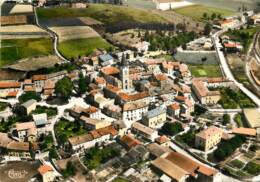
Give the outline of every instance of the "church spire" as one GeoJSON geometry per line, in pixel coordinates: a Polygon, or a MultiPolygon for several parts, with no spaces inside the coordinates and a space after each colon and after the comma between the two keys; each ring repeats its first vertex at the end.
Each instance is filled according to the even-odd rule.
{"type": "Polygon", "coordinates": [[[121,62],[122,66],[128,66],[128,60],[127,62],[124,52],[122,55],[121,62]]]}

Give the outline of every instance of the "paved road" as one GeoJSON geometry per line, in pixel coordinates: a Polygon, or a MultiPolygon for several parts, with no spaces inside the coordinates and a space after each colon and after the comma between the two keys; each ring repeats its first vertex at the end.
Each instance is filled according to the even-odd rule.
{"type": "Polygon", "coordinates": [[[223,48],[220,42],[219,37],[219,36],[227,31],[228,30],[221,30],[212,35],[212,39],[220,61],[221,66],[225,74],[226,78],[227,78],[235,83],[238,88],[244,93],[259,107],[260,107],[260,99],[253,93],[249,90],[242,84],[237,81],[234,77],[228,65],[225,57],[223,52],[220,50],[223,48]]]}
{"type": "Polygon", "coordinates": [[[209,112],[213,112],[220,113],[228,114],[242,112],[242,109],[208,109],[209,112]]]}
{"type": "Polygon", "coordinates": [[[37,26],[42,29],[48,32],[53,39],[53,45],[55,54],[65,63],[70,61],[68,60],[60,54],[59,50],[58,49],[58,35],[47,27],[43,26],[39,23],[39,21],[37,13],[37,9],[38,8],[34,7],[34,11],[36,23],[37,26]]]}

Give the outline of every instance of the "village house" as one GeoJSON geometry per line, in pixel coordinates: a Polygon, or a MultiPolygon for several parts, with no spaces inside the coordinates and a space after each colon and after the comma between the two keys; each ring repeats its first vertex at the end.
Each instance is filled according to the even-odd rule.
{"type": "Polygon", "coordinates": [[[141,41],[143,42],[139,42],[131,46],[135,48],[137,48],[135,49],[139,52],[147,52],[149,49],[150,43],[145,41],[141,41]]]}
{"type": "Polygon", "coordinates": [[[195,143],[196,147],[200,148],[204,151],[207,151],[216,146],[221,140],[223,131],[221,129],[214,126],[212,126],[204,130],[199,133],[197,133],[195,139],[195,143]]]}
{"type": "Polygon", "coordinates": [[[37,138],[37,129],[34,122],[25,122],[23,123],[16,123],[12,129],[11,128],[10,132],[13,138],[15,138],[20,141],[22,141],[35,142],[37,138]]]}
{"type": "Polygon", "coordinates": [[[159,137],[155,139],[155,142],[161,146],[168,147],[170,146],[170,140],[167,136],[163,135],[161,136],[159,136],[159,137]]]}
{"type": "Polygon", "coordinates": [[[37,92],[42,92],[46,79],[47,81],[47,76],[45,75],[33,75],[32,79],[34,84],[35,84],[36,93],[37,92]]]}
{"type": "Polygon", "coordinates": [[[23,83],[23,91],[26,92],[34,92],[35,90],[35,85],[36,84],[32,83],[32,79],[25,79],[23,83]]]}
{"type": "Polygon", "coordinates": [[[21,86],[22,86],[20,82],[10,81],[6,82],[8,81],[2,81],[4,82],[0,82],[0,97],[7,97],[11,95],[15,95],[15,97],[20,90],[21,90],[21,86]]]}
{"type": "Polygon", "coordinates": [[[166,109],[165,109],[161,107],[158,107],[154,109],[147,112],[147,114],[145,114],[143,119],[142,122],[147,126],[151,128],[160,128],[166,121],[167,114],[166,113],[166,109]]]}
{"type": "Polygon", "coordinates": [[[21,105],[25,110],[27,115],[29,115],[32,111],[36,109],[36,107],[37,101],[33,99],[27,101],[21,105]]]}
{"type": "Polygon", "coordinates": [[[142,143],[142,142],[135,138],[134,135],[128,134],[126,135],[125,135],[122,137],[121,137],[119,142],[128,150],[129,150],[138,145],[141,145],[142,143]]]}
{"type": "Polygon", "coordinates": [[[106,127],[95,130],[90,131],[89,133],[77,136],[71,137],[68,139],[69,143],[68,150],[73,153],[76,152],[81,152],[85,150],[86,149],[93,147],[97,145],[101,145],[103,142],[108,141],[115,138],[117,136],[118,132],[113,126],[110,126],[106,127]]]}
{"type": "Polygon", "coordinates": [[[29,142],[18,142],[9,137],[7,133],[0,133],[0,148],[1,152],[5,153],[9,156],[20,157],[26,159],[31,158],[31,156],[29,150],[29,142]]]}
{"type": "Polygon", "coordinates": [[[90,118],[83,115],[83,116],[80,117],[80,120],[85,128],[89,130],[96,130],[102,128],[107,127],[111,125],[111,122],[110,121],[95,119],[90,118]]]}
{"type": "Polygon", "coordinates": [[[164,174],[168,176],[169,180],[177,181],[180,182],[184,182],[187,180],[195,179],[199,181],[213,181],[215,176],[216,176],[217,172],[214,168],[211,168],[203,164],[201,164],[186,156],[180,153],[176,152],[167,152],[158,157],[153,161],[151,162],[152,166],[152,167],[155,171],[156,172],[160,172],[160,174],[164,174]]]}
{"type": "Polygon", "coordinates": [[[138,122],[136,122],[132,124],[132,132],[138,135],[140,135],[145,138],[151,141],[156,141],[154,140],[158,137],[158,133],[155,129],[154,131],[153,129],[146,126],[138,122]]]}
{"type": "Polygon", "coordinates": [[[46,126],[51,123],[48,122],[47,114],[46,113],[42,113],[40,114],[34,114],[32,115],[35,125],[36,126],[38,135],[42,134],[46,134],[47,130],[46,126]]]}
{"type": "Polygon", "coordinates": [[[192,89],[199,100],[201,104],[209,105],[211,104],[215,104],[220,100],[221,96],[219,91],[212,91],[208,90],[207,85],[207,84],[202,81],[198,80],[193,80],[192,83],[192,89]]]}
{"type": "Polygon", "coordinates": [[[93,106],[87,107],[89,108],[84,108],[80,106],[76,105],[74,105],[69,111],[70,115],[76,118],[81,118],[79,117],[83,116],[94,119],[100,119],[101,117],[101,110],[93,106]]]}
{"type": "Polygon", "coordinates": [[[38,169],[38,173],[39,172],[42,178],[42,181],[45,182],[50,182],[55,181],[55,176],[54,171],[50,165],[44,164],[45,165],[41,165],[38,169]]]}
{"type": "Polygon", "coordinates": [[[133,123],[137,121],[142,119],[143,115],[147,113],[148,111],[148,104],[145,102],[130,102],[123,105],[123,110],[122,119],[127,127],[129,128],[132,124],[133,123]]]}
{"type": "Polygon", "coordinates": [[[174,103],[170,105],[167,107],[167,114],[172,117],[179,117],[180,113],[180,104],[178,103],[174,103]]]}
{"type": "Polygon", "coordinates": [[[153,0],[153,1],[156,5],[156,9],[161,10],[168,10],[176,8],[179,8],[191,5],[193,4],[187,1],[181,0],[153,0]]]}
{"type": "Polygon", "coordinates": [[[105,66],[112,65],[114,62],[114,58],[109,54],[103,54],[105,55],[100,55],[99,57],[100,65],[105,66]]]}

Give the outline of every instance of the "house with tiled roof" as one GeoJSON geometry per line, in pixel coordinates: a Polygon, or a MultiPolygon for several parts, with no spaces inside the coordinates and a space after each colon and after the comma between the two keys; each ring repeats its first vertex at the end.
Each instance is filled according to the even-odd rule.
{"type": "Polygon", "coordinates": [[[113,140],[114,140],[117,135],[118,135],[118,132],[112,125],[105,127],[90,131],[89,133],[84,134],[68,138],[69,147],[68,148],[72,153],[76,152],[83,151],[86,149],[93,147],[96,145],[99,145],[106,141],[113,140]]]}
{"type": "Polygon", "coordinates": [[[167,107],[167,114],[169,114],[169,116],[174,117],[179,117],[180,113],[180,108],[181,108],[179,103],[176,102],[172,104],[167,107]]]}
{"type": "Polygon", "coordinates": [[[221,96],[219,91],[211,91],[207,88],[207,84],[204,82],[200,80],[193,80],[192,83],[192,89],[195,94],[201,103],[202,104],[208,105],[209,104],[215,104],[220,100],[221,96]]]}
{"type": "Polygon", "coordinates": [[[55,176],[53,168],[49,165],[45,164],[43,165],[42,165],[38,168],[38,172],[39,172],[42,178],[42,181],[45,182],[50,182],[55,181],[55,176]]]}
{"type": "Polygon", "coordinates": [[[142,122],[147,126],[151,128],[160,128],[166,121],[167,114],[166,113],[166,109],[162,107],[157,107],[157,108],[150,110],[144,115],[142,122]]]}
{"type": "Polygon", "coordinates": [[[141,145],[142,143],[142,142],[135,138],[133,135],[129,134],[128,135],[124,135],[124,136],[120,138],[120,142],[125,148],[129,150],[134,147],[138,145],[141,145]]]}
{"type": "Polygon", "coordinates": [[[21,88],[22,84],[20,82],[12,81],[1,81],[0,84],[0,97],[9,97],[7,96],[11,97],[10,96],[15,94],[13,93],[17,93],[15,95],[16,97],[16,95],[20,90],[21,92],[21,88]]]}
{"type": "Polygon", "coordinates": [[[207,151],[211,149],[218,144],[221,140],[223,131],[221,131],[223,130],[214,126],[212,126],[196,134],[195,139],[195,144],[197,148],[201,148],[202,150],[207,151]]]}
{"type": "Polygon", "coordinates": [[[132,124],[132,128],[131,128],[133,133],[136,133],[138,135],[142,136],[142,137],[151,141],[153,141],[158,137],[158,133],[157,130],[155,130],[149,127],[144,125],[139,122],[135,122],[132,124]]]}

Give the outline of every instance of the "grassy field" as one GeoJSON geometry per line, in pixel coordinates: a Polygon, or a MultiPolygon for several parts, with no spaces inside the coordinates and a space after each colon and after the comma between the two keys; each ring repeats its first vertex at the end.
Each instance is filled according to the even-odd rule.
{"type": "Polygon", "coordinates": [[[76,57],[80,55],[88,55],[98,48],[100,49],[104,49],[108,50],[113,47],[107,42],[103,39],[99,37],[93,37],[95,38],[76,39],[64,41],[60,43],[59,44],[59,51],[67,58],[72,58],[76,57]]]}
{"type": "Polygon", "coordinates": [[[51,39],[47,38],[37,38],[33,39],[14,39],[2,40],[1,44],[0,53],[0,58],[1,62],[0,63],[0,67],[8,64],[12,64],[16,62],[18,60],[24,58],[36,56],[45,55],[49,55],[53,53],[52,44],[52,43],[51,39]]]}
{"type": "Polygon", "coordinates": [[[223,17],[229,16],[235,13],[234,11],[226,9],[218,8],[214,7],[210,7],[202,5],[192,5],[194,6],[189,6],[181,8],[176,9],[174,10],[175,12],[185,16],[193,18],[195,20],[201,21],[205,19],[203,19],[203,14],[206,13],[207,13],[208,17],[212,17],[211,16],[214,12],[216,15],[220,15],[219,14],[223,17]]]}
{"type": "Polygon", "coordinates": [[[124,21],[148,22],[168,22],[166,19],[159,15],[148,11],[149,10],[144,10],[123,6],[119,6],[104,4],[90,4],[89,8],[83,9],[77,9],[60,7],[58,8],[40,8],[37,10],[39,18],[56,18],[77,17],[90,17],[100,21],[106,24],[119,22],[124,21]]]}
{"type": "Polygon", "coordinates": [[[193,77],[218,77],[222,76],[222,74],[219,66],[217,65],[189,65],[189,70],[190,70],[193,77]]]}

